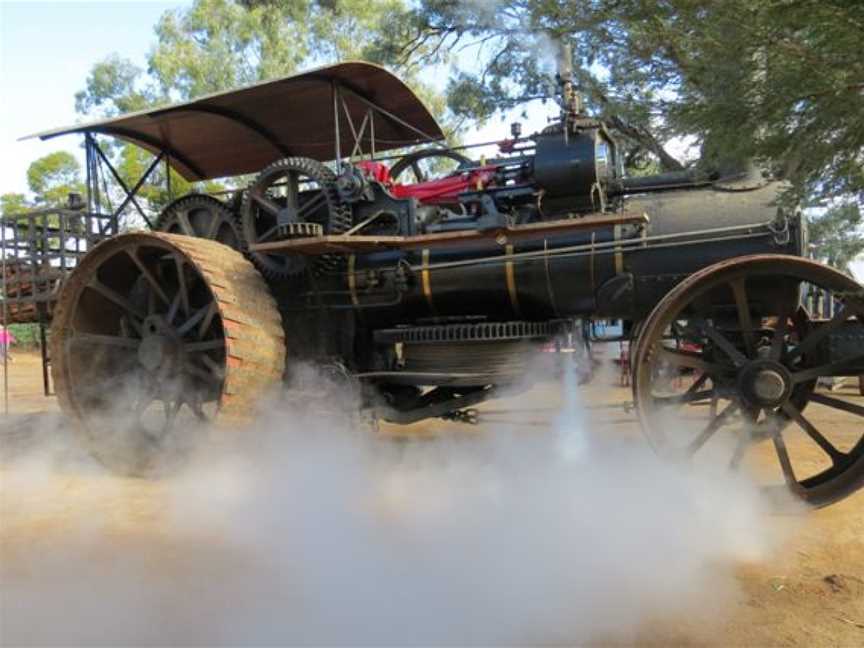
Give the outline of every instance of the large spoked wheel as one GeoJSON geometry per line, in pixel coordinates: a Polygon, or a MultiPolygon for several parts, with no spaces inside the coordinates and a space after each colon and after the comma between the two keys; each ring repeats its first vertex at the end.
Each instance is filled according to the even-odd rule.
{"type": "Polygon", "coordinates": [[[643,325],[634,358],[634,395],[642,428],[653,446],[663,454],[695,461],[719,462],[733,469],[746,468],[772,493],[784,487],[812,506],[828,506],[864,486],[864,404],[854,388],[834,392],[826,387],[826,379],[859,374],[864,358],[864,301],[861,287],[848,276],[820,264],[797,257],[760,254],[719,263],[685,279],[661,301],[643,325]],[[836,305],[834,317],[821,319],[812,307],[814,294],[836,305]],[[859,341],[840,353],[831,351],[832,334],[859,341]]]}
{"type": "Polygon", "coordinates": [[[398,160],[391,168],[390,175],[393,180],[406,184],[426,182],[432,179],[441,178],[448,176],[463,168],[472,164],[472,160],[454,150],[433,148],[416,151],[407,154],[398,160]]]}
{"type": "Polygon", "coordinates": [[[236,250],[242,250],[244,246],[239,222],[232,209],[216,198],[205,194],[188,194],[172,202],[163,209],[154,225],[153,230],[214,240],[236,250]]]}
{"type": "Polygon", "coordinates": [[[119,235],[96,246],[69,277],[59,297],[52,329],[52,370],[57,394],[65,414],[73,419],[93,454],[110,468],[126,474],[145,475],[171,470],[186,459],[214,422],[238,424],[250,417],[258,397],[281,380],[285,352],[280,317],[261,277],[239,253],[212,241],[159,233],[119,235]]]}

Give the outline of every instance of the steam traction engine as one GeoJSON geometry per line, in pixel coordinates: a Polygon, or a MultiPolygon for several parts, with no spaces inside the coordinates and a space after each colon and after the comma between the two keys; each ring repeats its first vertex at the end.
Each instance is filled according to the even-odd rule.
{"type": "Polygon", "coordinates": [[[812,505],[825,505],[850,494],[864,483],[864,406],[855,394],[825,392],[820,378],[864,375],[864,295],[853,279],[804,258],[806,234],[799,212],[780,206],[781,185],[754,171],[725,175],[694,171],[635,178],[624,177],[614,141],[602,123],[582,113],[568,83],[563,83],[561,121],[527,138],[515,128],[491,159],[470,160],[461,149],[415,145],[442,140],[440,129],[418,99],[392,75],[369,64],[348,63],[184,104],[50,133],[112,134],[152,150],[190,180],[258,173],[248,185],[225,198],[196,194],[180,197],[163,210],[151,231],[111,236],[91,250],[68,278],[54,310],[52,360],[57,392],[65,411],[77,420],[95,453],[108,464],[138,473],[152,467],[155,457],[180,456],[195,443],[196,421],[243,419],[257,397],[304,361],[332,367],[362,386],[365,400],[387,421],[406,423],[456,413],[521,380],[538,348],[566,331],[573,319],[618,318],[635,332],[632,363],[636,406],[644,431],[658,451],[696,457],[710,444],[727,443],[730,466],[740,465],[750,447],[773,447],[783,485],[812,505]],[[809,413],[818,407],[830,412],[831,429],[824,429],[809,413]],[[790,434],[800,436],[805,459],[792,458],[790,434]],[[382,158],[384,150],[416,146],[402,157],[382,158]],[[128,429],[117,430],[118,413],[128,429]]]}

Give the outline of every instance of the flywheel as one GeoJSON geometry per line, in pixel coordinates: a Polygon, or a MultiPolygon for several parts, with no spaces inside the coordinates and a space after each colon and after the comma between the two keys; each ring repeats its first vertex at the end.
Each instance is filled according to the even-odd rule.
{"type": "Polygon", "coordinates": [[[260,275],[240,253],[214,241],[156,232],[123,234],[94,246],[68,278],[58,298],[52,329],[51,353],[54,384],[63,412],[74,421],[92,453],[110,468],[126,474],[145,475],[171,470],[185,459],[206,434],[212,423],[238,425],[252,418],[258,399],[281,382],[285,359],[284,334],[276,304],[260,275]]]}
{"type": "MultiPolygon", "coordinates": [[[[324,234],[337,234],[347,231],[352,226],[352,215],[350,207],[342,202],[335,185],[335,175],[328,167],[318,161],[306,158],[296,157],[278,160],[261,171],[244,193],[241,211],[242,232],[247,244],[265,243],[288,237],[301,222],[319,226],[324,234]]],[[[282,279],[299,276],[307,269],[307,257],[297,254],[250,252],[250,258],[267,278],[282,279]]],[[[315,260],[315,269],[320,271],[334,268],[338,264],[332,256],[324,255],[315,260]]]]}
{"type": "Polygon", "coordinates": [[[217,198],[204,194],[191,193],[178,198],[164,208],[157,219],[153,230],[213,240],[223,244],[235,250],[244,250],[242,231],[234,210],[217,198]]]}

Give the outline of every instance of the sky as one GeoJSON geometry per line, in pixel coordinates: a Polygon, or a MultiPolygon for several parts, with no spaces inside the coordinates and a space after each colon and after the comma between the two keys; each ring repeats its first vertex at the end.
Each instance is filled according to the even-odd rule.
{"type": "Polygon", "coordinates": [[[114,52],[142,66],[146,66],[146,54],[154,37],[153,28],[162,12],[192,3],[141,0],[130,2],[43,2],[36,0],[25,2],[0,1],[0,193],[27,191],[26,172],[28,164],[39,157],[60,149],[76,153],[80,147],[80,137],[68,136],[44,142],[38,140],[16,141],[22,136],[74,123],[81,119],[74,109],[74,94],[84,87],[86,78],[93,64],[114,52]]]}
{"type": "MultiPolygon", "coordinates": [[[[84,87],[86,78],[93,64],[114,52],[146,68],[146,56],[154,37],[154,27],[159,17],[166,11],[190,5],[192,0],[168,2],[156,0],[69,2],[45,2],[38,0],[19,2],[0,0],[0,193],[27,191],[26,169],[33,160],[57,150],[68,150],[83,159],[79,136],[68,136],[42,142],[37,139],[18,141],[23,136],[81,121],[82,117],[75,112],[73,95],[84,87]]],[[[496,119],[469,136],[467,141],[493,141],[509,135],[508,125],[515,113],[500,120],[496,119]]],[[[532,102],[523,132],[527,134],[539,130],[554,111],[554,105],[532,102]]],[[[864,261],[854,267],[859,278],[864,278],[864,261]]]]}

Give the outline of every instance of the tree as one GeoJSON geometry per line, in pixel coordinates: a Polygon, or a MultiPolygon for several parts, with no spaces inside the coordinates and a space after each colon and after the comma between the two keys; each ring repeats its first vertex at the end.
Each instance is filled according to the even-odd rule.
{"type": "Polygon", "coordinates": [[[809,218],[809,234],[811,249],[815,258],[851,275],[851,264],[864,255],[864,221],[859,204],[848,203],[829,208],[823,215],[809,218]]]}
{"type": "Polygon", "coordinates": [[[624,137],[629,161],[634,162],[647,154],[666,169],[680,168],[680,162],[667,149],[672,138],[692,137],[702,146],[704,157],[715,163],[749,157],[777,162],[780,174],[792,181],[798,195],[817,194],[824,196],[864,195],[864,68],[860,42],[864,42],[864,3],[847,0],[663,0],[593,0],[585,3],[568,0],[500,0],[495,3],[421,0],[411,17],[408,34],[394,34],[391,47],[408,59],[423,45],[430,61],[450,60],[466,42],[481,50],[480,65],[463,66],[450,80],[450,106],[455,112],[479,119],[532,97],[549,95],[549,38],[566,38],[573,44],[577,76],[591,112],[604,118],[624,137]]]}
{"type": "Polygon", "coordinates": [[[26,196],[20,193],[8,193],[0,195],[0,213],[3,216],[8,216],[24,212],[31,208],[26,196]]]}
{"type": "Polygon", "coordinates": [[[57,151],[42,157],[30,164],[27,171],[27,178],[30,191],[34,194],[35,202],[38,206],[61,206],[67,202],[68,194],[72,192],[82,193],[84,188],[81,178],[81,168],[79,163],[73,155],[65,151],[57,151]]]}

